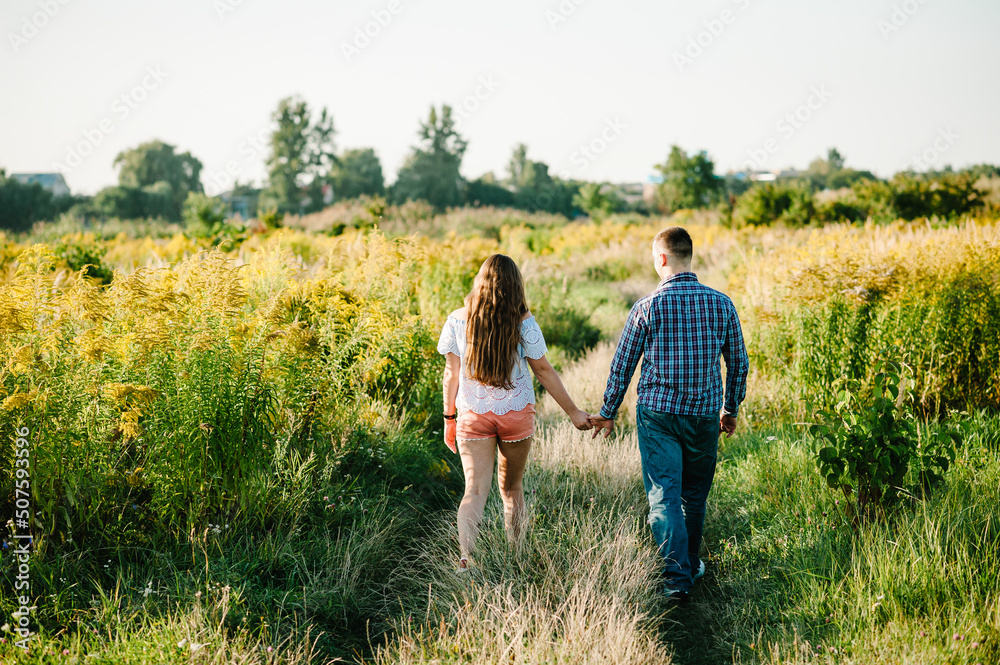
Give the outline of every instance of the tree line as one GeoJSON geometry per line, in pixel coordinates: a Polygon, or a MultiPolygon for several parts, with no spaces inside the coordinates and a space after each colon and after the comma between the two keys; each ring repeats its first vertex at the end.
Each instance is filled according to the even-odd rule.
{"type": "MultiPolygon", "coordinates": [[[[488,173],[472,181],[461,176],[461,165],[469,142],[458,133],[451,106],[431,107],[427,118],[419,123],[418,140],[398,170],[395,182],[387,187],[379,158],[371,147],[337,151],[335,122],[326,107],[316,113],[300,98],[281,99],[275,111],[266,160],[267,179],[261,189],[234,181],[230,196],[243,196],[249,203],[249,214],[305,214],[320,210],[332,201],[364,197],[381,197],[390,204],[422,199],[438,210],[466,205],[504,207],[559,214],[571,219],[580,214],[598,218],[615,212],[668,213],[681,209],[716,208],[735,225],[756,225],[773,223],[800,224],[829,221],[931,217],[955,217],[985,204],[987,194],[976,185],[984,178],[1000,177],[999,167],[988,165],[926,173],[902,172],[883,182],[868,171],[848,168],[842,155],[834,148],[803,171],[770,182],[756,181],[751,173],[716,175],[714,163],[705,151],[688,152],[673,145],[663,163],[654,166],[660,177],[653,200],[627,203],[612,184],[563,179],[551,174],[546,163],[530,159],[526,145],[515,145],[503,178],[488,173]],[[816,197],[820,191],[836,192],[835,196],[816,197]]],[[[204,193],[201,160],[158,139],[118,153],[114,161],[119,182],[90,197],[55,197],[38,185],[19,184],[0,169],[0,228],[23,231],[39,220],[51,220],[64,212],[82,218],[156,219],[208,223],[227,214],[223,206],[204,193]]]]}

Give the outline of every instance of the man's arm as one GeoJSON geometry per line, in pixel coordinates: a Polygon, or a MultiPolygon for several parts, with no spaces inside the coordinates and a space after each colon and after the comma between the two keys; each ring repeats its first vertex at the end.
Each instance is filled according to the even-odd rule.
{"type": "Polygon", "coordinates": [[[746,393],[746,383],[749,367],[749,361],[738,315],[734,306],[730,302],[730,316],[722,349],[722,353],[726,363],[727,372],[725,392],[724,411],[721,420],[721,427],[730,437],[735,430],[736,418],[740,404],[744,401],[746,393]]]}
{"type": "MultiPolygon", "coordinates": [[[[600,418],[591,419],[595,426],[606,430],[606,437],[613,427],[612,421],[603,426],[601,421],[611,421],[615,418],[626,393],[632,376],[644,348],[648,333],[647,323],[638,303],[636,303],[631,310],[626,322],[611,365],[607,385],[603,399],[604,403],[600,411],[600,418]]],[[[594,436],[598,435],[596,430],[594,436]]]]}

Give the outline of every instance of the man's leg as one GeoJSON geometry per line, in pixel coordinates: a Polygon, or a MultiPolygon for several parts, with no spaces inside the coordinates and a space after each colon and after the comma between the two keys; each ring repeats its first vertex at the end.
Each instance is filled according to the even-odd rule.
{"type": "Polygon", "coordinates": [[[649,522],[660,553],[664,560],[668,588],[687,590],[691,585],[691,567],[688,558],[688,538],[682,510],[681,493],[683,455],[682,451],[680,422],[676,415],[657,412],[638,404],[636,420],[644,483],[650,508],[649,522]]]}
{"type": "Polygon", "coordinates": [[[688,430],[682,441],[683,453],[682,505],[688,541],[688,551],[691,570],[696,571],[700,563],[699,553],[702,537],[706,507],[706,500],[713,482],[716,465],[719,434],[719,417],[714,416],[684,416],[688,430]]]}

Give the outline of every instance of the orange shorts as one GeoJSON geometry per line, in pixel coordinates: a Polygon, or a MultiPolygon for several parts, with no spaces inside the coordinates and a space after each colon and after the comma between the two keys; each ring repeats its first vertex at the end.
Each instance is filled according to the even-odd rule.
{"type": "Polygon", "coordinates": [[[460,414],[457,423],[457,440],[466,440],[488,439],[496,437],[507,443],[523,440],[533,436],[535,408],[533,404],[528,404],[524,409],[517,411],[512,411],[502,415],[497,415],[491,412],[483,414],[478,414],[472,411],[465,411],[460,414]]]}

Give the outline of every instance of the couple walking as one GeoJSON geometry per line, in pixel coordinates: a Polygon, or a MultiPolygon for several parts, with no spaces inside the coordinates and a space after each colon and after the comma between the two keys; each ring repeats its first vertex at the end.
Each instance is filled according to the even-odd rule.
{"type": "Polygon", "coordinates": [[[699,283],[691,269],[692,241],[685,229],[673,226],[654,236],[651,255],[660,281],[656,289],[633,305],[613,359],[600,414],[592,415],[576,406],[547,358],[543,333],[526,305],[522,278],[514,261],[497,253],[483,263],[464,306],[447,317],[437,348],[447,359],[444,374],[445,443],[460,455],[467,483],[458,512],[459,572],[466,572],[492,481],[493,464],[499,451],[498,478],[508,536],[513,543],[520,539],[525,523],[523,476],[534,434],[534,394],[529,368],[578,429],[609,435],[640,356],[644,357],[639,384],[636,422],[643,477],[650,510],[648,522],[665,563],[666,595],[683,601],[693,583],[705,573],[699,554],[706,501],[714,476],[718,438],[723,430],[731,437],[736,427],[738,408],[745,396],[748,361],[739,320],[730,298],[699,283]],[[720,355],[726,359],[727,375],[724,391],[719,362],[720,355]]]}

